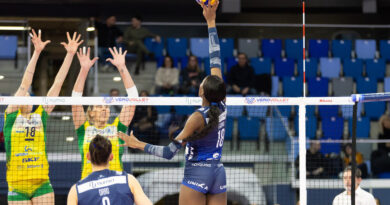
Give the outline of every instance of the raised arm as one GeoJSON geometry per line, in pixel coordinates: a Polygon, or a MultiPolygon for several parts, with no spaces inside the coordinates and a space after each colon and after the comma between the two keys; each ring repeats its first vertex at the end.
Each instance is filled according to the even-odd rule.
{"type": "MultiPolygon", "coordinates": [[[[112,48],[114,49],[109,48],[110,53],[112,54],[113,58],[108,58],[107,61],[108,61],[114,65],[118,70],[120,74],[126,90],[128,95],[128,97],[138,97],[138,92],[133,80],[126,66],[125,59],[125,58],[127,51],[122,52],[122,48],[119,48],[119,53],[116,47],[112,48]]],[[[135,105],[130,105],[132,106],[123,106],[123,107],[119,116],[119,118],[120,122],[126,126],[130,126],[129,125],[134,115],[135,109],[135,105]]]]}
{"type": "Polygon", "coordinates": [[[144,205],[152,205],[152,203],[150,200],[145,194],[141,186],[135,177],[129,174],[128,177],[128,179],[129,187],[133,194],[135,204],[144,205]]]}
{"type": "Polygon", "coordinates": [[[215,75],[221,78],[222,79],[221,65],[220,48],[219,40],[216,27],[216,11],[218,7],[219,3],[219,1],[217,0],[216,4],[215,5],[211,5],[205,6],[207,5],[201,4],[201,5],[203,9],[203,15],[206,20],[208,26],[209,40],[209,47],[210,61],[211,75],[215,75]]]}
{"type": "Polygon", "coordinates": [[[197,130],[201,130],[204,125],[204,121],[201,113],[195,112],[190,116],[185,125],[183,129],[175,139],[174,141],[167,146],[159,146],[148,144],[139,140],[133,135],[133,131],[129,136],[121,132],[117,135],[126,143],[121,146],[127,146],[133,148],[142,150],[152,155],[170,160],[177,154],[183,145],[182,141],[184,141],[190,136],[197,130]]]}
{"type": "Polygon", "coordinates": [[[70,190],[68,194],[67,201],[67,205],[76,205],[78,204],[78,200],[77,195],[76,185],[73,185],[70,190]]]}
{"type": "MultiPolygon", "coordinates": [[[[59,96],[60,91],[62,87],[64,81],[67,75],[72,62],[73,58],[77,51],[77,48],[83,43],[83,39],[80,42],[81,34],[77,35],[77,32],[74,32],[73,36],[71,39],[69,32],[65,33],[67,34],[68,43],[63,42],[61,43],[65,48],[67,52],[62,65],[60,69],[55,78],[55,80],[47,95],[49,97],[55,97],[59,96]]],[[[48,105],[43,107],[48,114],[50,114],[53,109],[54,109],[55,105],[48,105]]]]}
{"type": "MultiPolygon", "coordinates": [[[[85,82],[88,75],[88,73],[90,69],[98,59],[97,57],[91,60],[90,57],[90,48],[88,48],[86,52],[85,46],[82,50],[80,47],[78,54],[77,52],[77,56],[79,60],[81,68],[73,89],[72,96],[73,97],[82,97],[82,95],[84,88],[85,82]]],[[[82,105],[72,105],[72,108],[73,122],[76,130],[77,129],[86,121],[84,110],[82,105]]]]}
{"type": "MultiPolygon", "coordinates": [[[[49,42],[50,44],[50,40],[48,40],[44,42],[42,42],[41,37],[41,30],[38,31],[38,36],[36,33],[34,29],[33,29],[31,34],[30,35],[32,39],[31,40],[34,46],[34,52],[28,65],[27,66],[23,76],[22,81],[19,87],[14,96],[25,96],[28,92],[29,87],[31,86],[37,62],[42,51],[49,42]]],[[[11,105],[7,107],[7,112],[10,113],[15,111],[18,110],[19,106],[17,105],[11,105]]]]}

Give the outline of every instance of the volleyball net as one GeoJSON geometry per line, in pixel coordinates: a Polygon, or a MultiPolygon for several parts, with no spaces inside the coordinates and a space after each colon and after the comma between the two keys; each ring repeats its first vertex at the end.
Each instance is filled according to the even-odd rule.
{"type": "MultiPolygon", "coordinates": [[[[384,139],[373,139],[379,117],[375,118],[369,108],[373,103],[375,107],[384,106],[383,111],[375,116],[384,114],[387,106],[385,102],[365,102],[370,101],[389,100],[388,94],[375,94],[344,97],[327,97],[285,98],[252,96],[248,97],[227,97],[227,108],[226,129],[217,146],[223,146],[222,161],[226,169],[228,204],[295,204],[299,199],[301,204],[329,204],[343,189],[343,183],[340,177],[343,169],[352,162],[352,157],[344,157],[347,147],[355,150],[352,136],[354,128],[356,132],[356,150],[362,154],[363,163],[355,165],[364,170],[364,177],[371,178],[383,177],[387,173],[371,169],[370,153],[389,142],[384,139]],[[355,118],[358,126],[352,126],[355,118]]],[[[40,123],[32,118],[14,121],[20,124],[15,130],[20,138],[6,138],[7,152],[0,153],[0,193],[4,201],[7,195],[6,170],[6,158],[10,159],[8,169],[12,168],[13,172],[8,173],[8,180],[20,181],[20,186],[29,189],[31,178],[20,176],[21,170],[29,176],[40,176],[45,179],[46,172],[37,166],[45,167],[44,160],[34,152],[46,151],[49,165],[49,176],[56,196],[57,204],[65,203],[61,197],[67,194],[71,186],[87,173],[82,171],[90,165],[84,154],[88,150],[84,144],[97,134],[101,134],[112,139],[114,156],[113,167],[127,171],[137,177],[145,192],[154,204],[177,204],[179,191],[183,179],[185,160],[185,149],[181,150],[173,159],[168,160],[149,155],[139,150],[117,147],[119,142],[115,140],[115,132],[123,130],[128,133],[131,129],[137,138],[148,143],[165,145],[169,143],[169,129],[175,136],[181,131],[189,115],[201,106],[201,99],[196,97],[142,97],[138,98],[116,97],[85,97],[81,98],[67,97],[0,97],[0,103],[3,114],[7,105],[32,105],[35,113],[50,105],[56,105],[54,112],[50,113],[45,124],[45,144],[34,144],[34,140],[39,141],[39,129],[35,130],[26,124],[40,123]],[[76,119],[71,111],[72,105],[82,105],[84,109],[75,114],[82,116],[76,119]],[[123,112],[123,108],[130,105],[136,105],[135,111],[123,112]],[[108,120],[106,124],[99,122],[92,122],[95,116],[108,120]],[[123,154],[121,158],[122,166],[119,159],[115,159],[115,152],[123,154]],[[105,105],[109,110],[109,116],[105,116],[105,105]],[[126,120],[132,117],[130,124],[126,127],[126,120]],[[93,126],[102,126],[96,130],[93,126]],[[89,124],[84,122],[89,119],[89,124]]],[[[364,179],[362,187],[373,191],[389,190],[385,180],[371,179],[364,179]]],[[[205,184],[194,182],[187,182],[195,187],[206,189],[213,189],[205,184]]],[[[1,122],[4,136],[8,134],[5,127],[7,123],[1,122]]]]}

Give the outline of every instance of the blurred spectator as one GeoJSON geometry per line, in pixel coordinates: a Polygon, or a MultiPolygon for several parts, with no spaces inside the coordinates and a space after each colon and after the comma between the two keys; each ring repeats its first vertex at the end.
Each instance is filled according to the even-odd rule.
{"type": "Polygon", "coordinates": [[[230,86],[228,88],[228,93],[231,94],[240,94],[244,96],[248,94],[254,94],[256,93],[254,89],[253,88],[254,70],[248,63],[248,59],[246,55],[247,54],[241,53],[239,54],[238,55],[238,64],[232,67],[229,73],[228,74],[228,82],[230,86]]]}
{"type": "MultiPolygon", "coordinates": [[[[378,145],[378,149],[372,152],[371,157],[371,162],[372,174],[377,175],[384,172],[390,172],[390,142],[386,142],[388,143],[379,143],[378,145]]],[[[378,137],[378,139],[386,140],[390,140],[390,117],[388,114],[384,114],[379,120],[380,129],[380,133],[378,137]]]]}
{"type": "Polygon", "coordinates": [[[94,21],[98,34],[98,42],[99,50],[98,48],[99,61],[100,63],[106,65],[101,69],[105,72],[108,68],[108,63],[107,65],[105,59],[110,56],[110,54],[108,50],[109,47],[113,47],[117,45],[117,42],[119,42],[123,41],[123,34],[121,30],[116,26],[116,17],[114,16],[109,16],[104,23],[98,22],[100,21],[95,21],[95,17],[90,19],[94,21]]]}
{"type": "MultiPolygon", "coordinates": [[[[346,144],[343,149],[344,155],[343,161],[344,163],[344,167],[350,166],[352,161],[352,144],[346,144]]],[[[360,152],[356,152],[356,164],[359,165],[363,163],[364,163],[363,156],[360,152]]]]}
{"type": "Polygon", "coordinates": [[[143,42],[143,40],[147,37],[153,37],[158,43],[161,42],[161,37],[151,32],[147,29],[142,27],[142,17],[138,15],[135,16],[131,18],[131,27],[128,28],[125,32],[124,36],[124,40],[127,44],[127,49],[129,53],[134,53],[137,55],[136,64],[136,69],[135,74],[139,74],[139,72],[140,66],[143,60],[144,55],[148,55],[152,57],[153,55],[146,47],[143,42]]]}
{"type": "Polygon", "coordinates": [[[178,86],[179,82],[179,72],[180,72],[177,68],[173,67],[173,61],[171,57],[167,55],[164,59],[163,67],[159,68],[158,69],[155,77],[156,91],[157,94],[168,94],[173,95],[177,93],[178,86]]]}
{"type": "MultiPolygon", "coordinates": [[[[118,105],[112,105],[114,106],[110,106],[110,111],[112,114],[116,114],[117,115],[121,112],[122,106],[118,105]]],[[[118,97],[120,96],[120,92],[119,89],[115,88],[111,88],[113,89],[110,89],[109,96],[112,97],[118,97]]]]}
{"type": "MultiPolygon", "coordinates": [[[[326,165],[327,160],[326,159],[320,151],[321,149],[321,144],[318,142],[311,142],[310,144],[310,148],[307,150],[306,155],[306,174],[307,178],[322,178],[326,176],[325,171],[326,165]]],[[[296,167],[299,167],[299,158],[298,156],[295,162],[296,167]]]]}
{"type": "MultiPolygon", "coordinates": [[[[389,114],[385,114],[381,116],[379,120],[380,132],[378,139],[382,139],[389,140],[390,138],[390,116],[389,114]]],[[[379,143],[378,146],[378,148],[385,148],[386,145],[383,143],[379,143]]]]}
{"type": "Polygon", "coordinates": [[[181,72],[182,85],[180,87],[180,93],[183,94],[190,94],[197,95],[198,93],[199,87],[204,77],[204,73],[201,71],[199,66],[197,57],[195,56],[191,56],[190,55],[189,60],[187,67],[181,72]]]}
{"type": "MultiPolygon", "coordinates": [[[[130,130],[133,130],[134,134],[135,135],[144,141],[151,144],[158,144],[159,142],[159,136],[156,128],[155,123],[157,119],[157,111],[155,107],[151,106],[137,106],[135,112],[132,122],[130,125],[130,130]]],[[[144,90],[140,92],[140,97],[145,97],[149,96],[149,93],[144,90]]]]}

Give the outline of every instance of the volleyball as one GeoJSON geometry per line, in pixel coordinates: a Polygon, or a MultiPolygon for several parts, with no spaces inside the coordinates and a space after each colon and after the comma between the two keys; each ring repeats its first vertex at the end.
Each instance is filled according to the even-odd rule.
{"type": "Polygon", "coordinates": [[[214,5],[216,1],[217,0],[195,0],[199,3],[202,4],[202,3],[207,6],[210,2],[211,5],[214,5]]]}

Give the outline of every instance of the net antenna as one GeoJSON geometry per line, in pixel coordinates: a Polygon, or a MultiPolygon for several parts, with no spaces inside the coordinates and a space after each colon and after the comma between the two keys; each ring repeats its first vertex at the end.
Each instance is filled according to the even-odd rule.
{"type": "Polygon", "coordinates": [[[305,35],[306,37],[305,30],[306,32],[305,23],[305,0],[302,0],[302,35],[303,55],[303,89],[303,97],[306,97],[306,64],[306,46],[305,35]]]}

